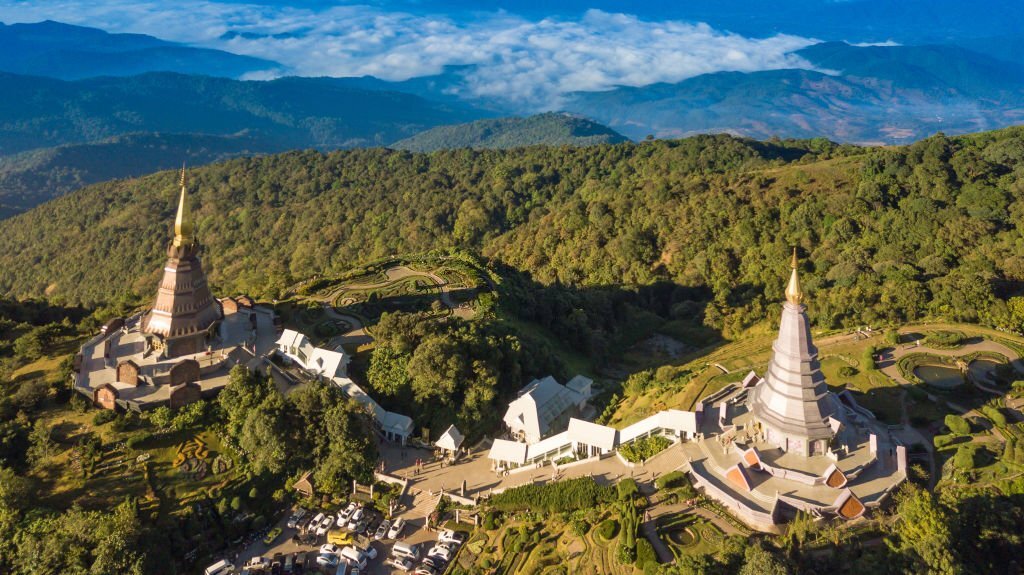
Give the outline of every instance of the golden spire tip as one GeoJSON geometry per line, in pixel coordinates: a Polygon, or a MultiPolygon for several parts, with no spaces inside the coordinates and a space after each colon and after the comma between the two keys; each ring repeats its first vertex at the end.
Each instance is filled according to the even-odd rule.
{"type": "Polygon", "coordinates": [[[797,250],[794,246],[791,264],[791,276],[785,292],[787,301],[795,305],[800,305],[803,295],[799,282],[798,271],[798,265],[797,250]]]}

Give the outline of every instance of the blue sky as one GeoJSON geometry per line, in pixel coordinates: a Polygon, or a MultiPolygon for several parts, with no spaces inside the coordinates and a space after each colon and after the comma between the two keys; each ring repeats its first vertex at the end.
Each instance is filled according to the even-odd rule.
{"type": "Polygon", "coordinates": [[[464,89],[476,96],[495,97],[540,108],[556,107],[558,98],[567,92],[680,81],[699,74],[720,71],[751,71],[810,66],[792,52],[820,40],[911,43],[944,42],[1016,32],[1024,27],[1020,0],[899,0],[775,0],[651,0],[632,2],[617,0],[503,0],[499,2],[380,0],[359,3],[301,0],[293,2],[206,0],[48,0],[42,1],[0,0],[0,20],[9,23],[49,19],[101,28],[113,32],[133,32],[280,61],[282,67],[259,74],[257,78],[286,74],[345,76],[372,75],[391,80],[436,74],[452,64],[471,67],[464,89]]]}

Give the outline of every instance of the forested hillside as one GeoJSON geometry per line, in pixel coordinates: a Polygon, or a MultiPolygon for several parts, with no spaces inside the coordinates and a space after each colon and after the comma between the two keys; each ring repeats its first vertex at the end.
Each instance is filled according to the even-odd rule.
{"type": "Polygon", "coordinates": [[[588,119],[564,113],[545,113],[523,118],[516,117],[478,120],[470,123],[436,127],[395,143],[391,148],[419,152],[429,152],[444,149],[469,148],[480,149],[484,148],[499,149],[536,145],[591,145],[623,142],[628,139],[613,130],[588,119]]]}
{"type": "Polygon", "coordinates": [[[245,136],[213,136],[197,134],[130,134],[85,144],[71,144],[50,148],[40,149],[0,158],[0,219],[9,216],[2,211],[7,208],[12,215],[91,183],[124,177],[139,176],[175,167],[185,162],[189,165],[199,165],[238,156],[277,151],[282,151],[256,138],[245,136]]]}
{"type": "MultiPolygon", "coordinates": [[[[693,287],[706,296],[669,311],[675,315],[702,315],[703,322],[728,334],[764,319],[782,295],[791,245],[799,246],[812,319],[820,326],[857,325],[930,316],[1018,327],[1022,317],[1004,301],[1019,291],[1024,274],[1019,223],[1024,215],[1024,129],[1012,129],[956,138],[937,136],[903,148],[864,149],[818,141],[760,142],[719,136],[582,148],[527,148],[504,151],[448,151],[425,155],[377,149],[329,153],[301,152],[232,161],[193,170],[195,214],[215,292],[275,296],[296,280],[318,273],[333,273],[389,254],[455,246],[476,250],[541,282],[577,289],[650,285],[693,287]]],[[[139,179],[98,184],[0,223],[0,291],[21,297],[47,294],[56,303],[92,303],[139,294],[148,299],[157,282],[176,202],[176,173],[165,172],[139,179]]]]}

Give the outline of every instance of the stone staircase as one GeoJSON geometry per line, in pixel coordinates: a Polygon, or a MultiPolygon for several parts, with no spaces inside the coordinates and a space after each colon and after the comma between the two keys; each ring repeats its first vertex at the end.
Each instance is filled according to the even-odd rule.
{"type": "Polygon", "coordinates": [[[425,526],[427,517],[434,511],[438,504],[441,496],[439,492],[432,495],[429,491],[415,489],[410,487],[406,496],[407,510],[402,514],[408,521],[412,521],[425,526]]]}

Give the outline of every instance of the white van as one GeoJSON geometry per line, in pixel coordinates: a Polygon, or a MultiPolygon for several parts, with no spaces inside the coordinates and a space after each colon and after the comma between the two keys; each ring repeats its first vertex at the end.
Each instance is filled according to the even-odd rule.
{"type": "Polygon", "coordinates": [[[234,572],[234,565],[226,560],[222,559],[206,568],[203,575],[226,575],[234,572]]]}
{"type": "Polygon", "coordinates": [[[400,541],[394,544],[393,549],[393,555],[398,556],[407,557],[415,560],[419,559],[419,544],[411,544],[400,541]]]}
{"type": "Polygon", "coordinates": [[[341,550],[341,558],[353,566],[357,567],[361,570],[365,570],[367,566],[367,559],[366,554],[352,546],[347,546],[341,550]]]}

